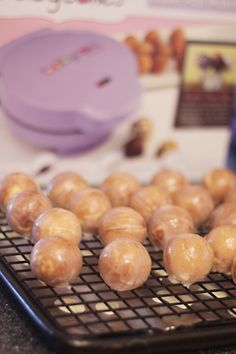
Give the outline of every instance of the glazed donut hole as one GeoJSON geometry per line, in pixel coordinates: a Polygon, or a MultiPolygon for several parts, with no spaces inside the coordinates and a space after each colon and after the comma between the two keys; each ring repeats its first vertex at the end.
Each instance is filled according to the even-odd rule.
{"type": "Polygon", "coordinates": [[[8,204],[11,199],[19,193],[26,191],[32,191],[39,192],[40,190],[39,186],[38,185],[31,176],[28,175],[24,173],[19,172],[15,172],[8,175],[4,178],[2,180],[0,183],[0,207],[2,211],[6,211],[7,204],[8,204]]]}
{"type": "Polygon", "coordinates": [[[72,195],[76,192],[84,188],[89,187],[85,179],[76,173],[72,172],[64,172],[55,176],[48,184],[46,188],[46,192],[54,207],[69,209],[68,204],[72,195]]]}
{"type": "Polygon", "coordinates": [[[146,222],[148,222],[154,210],[158,208],[163,205],[172,204],[172,199],[170,195],[164,190],[155,186],[145,186],[147,187],[142,187],[135,192],[132,196],[131,198],[130,207],[134,209],[141,214],[144,218],[146,222]]]}
{"type": "Polygon", "coordinates": [[[106,194],[110,201],[112,206],[114,207],[121,206],[127,206],[130,204],[130,200],[133,193],[140,188],[140,184],[136,178],[131,175],[127,173],[119,172],[115,173],[114,173],[108,177],[102,182],[101,187],[102,191],[106,194]]]}
{"type": "Polygon", "coordinates": [[[209,217],[214,208],[214,203],[212,198],[207,190],[203,187],[199,185],[188,185],[177,191],[173,196],[174,205],[175,204],[187,210],[191,215],[193,219],[196,228],[202,227],[209,217]]]}
{"type": "Polygon", "coordinates": [[[188,182],[185,176],[180,172],[176,170],[170,169],[165,168],[156,173],[151,180],[150,184],[159,187],[163,189],[172,195],[178,191],[180,189],[188,185],[188,182]]]}
{"type": "Polygon", "coordinates": [[[102,216],[111,208],[111,204],[108,198],[103,191],[95,188],[84,188],[71,196],[69,203],[69,209],[77,216],[80,221],[82,228],[83,232],[87,234],[92,234],[98,232],[99,223],[102,216]]]}
{"type": "Polygon", "coordinates": [[[31,235],[33,224],[39,215],[43,212],[52,208],[51,202],[46,196],[41,193],[36,192],[32,191],[27,191],[17,194],[15,197],[11,199],[7,206],[6,214],[6,218],[8,223],[12,229],[20,234],[29,238],[31,235]]]}
{"type": "Polygon", "coordinates": [[[147,236],[147,229],[145,221],[143,217],[137,212],[131,208],[127,207],[117,207],[109,210],[105,213],[101,219],[99,226],[99,236],[101,241],[104,246],[111,242],[117,239],[119,240],[124,239],[131,239],[135,241],[143,243],[147,236]]]}
{"type": "Polygon", "coordinates": [[[214,259],[213,270],[219,272],[225,273],[227,274],[231,272],[231,268],[233,263],[233,260],[236,255],[236,226],[232,225],[223,225],[215,228],[209,232],[206,236],[207,241],[210,245],[213,251],[214,255],[214,259]]]}
{"type": "Polygon", "coordinates": [[[79,219],[71,211],[59,208],[54,208],[47,210],[40,214],[33,224],[32,233],[32,241],[36,243],[41,239],[52,237],[61,237],[73,242],[77,245],[80,243],[82,235],[81,225],[79,219]]]}
{"type": "Polygon", "coordinates": [[[222,225],[235,225],[236,227],[236,203],[234,202],[228,202],[220,204],[218,207],[217,206],[211,214],[209,220],[209,227],[212,229],[222,225]]]}
{"type": "Polygon", "coordinates": [[[169,276],[169,280],[174,283],[180,283],[186,287],[190,287],[194,283],[203,280],[208,274],[211,270],[213,265],[214,257],[212,249],[207,241],[202,237],[196,234],[186,233],[179,235],[175,238],[170,239],[165,248],[163,254],[164,265],[167,272],[169,276]]]}
{"type": "Polygon", "coordinates": [[[126,240],[115,240],[108,244],[102,251],[99,258],[99,271],[101,276],[107,285],[113,289],[119,291],[126,291],[134,289],[140,286],[148,279],[151,269],[152,262],[149,254],[145,247],[139,242],[132,240],[126,240]]]}
{"type": "Polygon", "coordinates": [[[192,217],[191,216],[188,211],[180,207],[172,205],[166,205],[160,207],[153,213],[149,222],[149,228],[148,226],[149,234],[149,239],[156,250],[163,249],[170,239],[171,239],[182,233],[194,233],[195,229],[192,217]]]}
{"type": "Polygon", "coordinates": [[[67,286],[72,281],[80,274],[82,267],[82,255],[78,247],[74,243],[69,241],[64,238],[60,237],[50,237],[39,240],[33,248],[31,255],[30,263],[33,274],[40,280],[51,286],[67,286]]]}
{"type": "Polygon", "coordinates": [[[223,201],[228,199],[230,202],[229,191],[232,192],[232,188],[236,189],[236,176],[234,172],[228,169],[222,168],[217,168],[219,169],[214,169],[207,172],[206,173],[203,178],[203,184],[207,189],[211,195],[215,202],[217,204],[223,201]]]}

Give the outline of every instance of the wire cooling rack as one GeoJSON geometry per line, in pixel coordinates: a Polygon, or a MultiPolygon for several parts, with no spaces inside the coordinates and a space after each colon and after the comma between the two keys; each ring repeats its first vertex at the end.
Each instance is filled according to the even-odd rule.
{"type": "Polygon", "coordinates": [[[145,285],[135,290],[121,293],[111,290],[103,281],[98,272],[98,257],[102,247],[97,237],[82,241],[81,248],[84,258],[84,265],[82,274],[67,288],[53,288],[36,279],[31,272],[29,264],[29,259],[32,248],[32,244],[11,230],[7,224],[4,215],[0,215],[0,232],[1,278],[49,340],[65,351],[81,353],[105,352],[140,353],[165,352],[191,350],[215,346],[236,344],[236,287],[228,276],[218,273],[212,273],[203,281],[192,286],[190,290],[178,284],[171,284],[163,267],[161,252],[156,252],[148,242],[146,246],[152,258],[153,264],[151,275],[145,285]]]}

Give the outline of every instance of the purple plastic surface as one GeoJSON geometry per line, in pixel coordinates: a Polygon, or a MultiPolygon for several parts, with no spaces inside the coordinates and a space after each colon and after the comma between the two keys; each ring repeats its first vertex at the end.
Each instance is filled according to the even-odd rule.
{"type": "Polygon", "coordinates": [[[83,134],[76,133],[66,134],[52,134],[41,131],[33,130],[29,130],[24,127],[17,124],[15,122],[7,112],[5,112],[8,119],[7,122],[10,128],[14,131],[16,135],[30,143],[30,144],[56,151],[61,154],[71,154],[76,153],[79,151],[86,151],[86,150],[104,142],[109,136],[108,134],[102,134],[95,136],[91,136],[83,134]]]}
{"type": "MultiPolygon", "coordinates": [[[[48,30],[33,33],[20,39],[0,50],[1,96],[2,105],[10,117],[14,117],[15,121],[11,125],[15,127],[19,124],[18,132],[28,140],[33,140],[38,145],[45,145],[35,138],[29,139],[29,135],[26,131],[28,126],[30,132],[32,127],[38,130],[38,136],[48,134],[55,135],[55,131],[65,133],[68,140],[70,134],[84,134],[84,139],[92,139],[87,145],[92,144],[99,137],[108,135],[117,125],[137,108],[140,97],[140,89],[137,72],[136,61],[133,55],[124,45],[105,36],[94,33],[78,31],[57,31],[48,30]],[[21,133],[23,128],[26,134],[21,133]]],[[[60,144],[60,148],[58,143],[53,144],[55,149],[67,150],[67,143],[60,144]]],[[[75,140],[74,147],[80,149],[80,144],[75,140]]]]}

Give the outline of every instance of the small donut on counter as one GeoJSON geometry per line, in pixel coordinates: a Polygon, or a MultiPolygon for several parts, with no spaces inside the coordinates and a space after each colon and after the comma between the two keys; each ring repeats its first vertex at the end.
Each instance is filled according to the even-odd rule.
{"type": "Polygon", "coordinates": [[[126,291],[134,289],[140,286],[148,279],[151,269],[152,262],[149,254],[145,247],[139,242],[132,240],[126,240],[115,240],[108,244],[101,252],[99,260],[99,271],[101,276],[108,286],[117,291],[126,291]]]}
{"type": "Polygon", "coordinates": [[[207,190],[203,187],[199,185],[188,185],[179,190],[174,194],[173,198],[174,204],[186,209],[191,215],[193,219],[194,223],[197,228],[201,227],[208,219],[210,215],[214,208],[214,203],[212,198],[207,190]]]}
{"type": "Polygon", "coordinates": [[[169,241],[164,249],[163,257],[164,261],[164,265],[166,270],[169,275],[170,282],[178,282],[182,284],[187,287],[190,287],[192,284],[202,280],[206,277],[211,270],[213,265],[214,257],[213,251],[208,242],[202,237],[196,234],[187,233],[176,236],[169,241]]]}
{"type": "Polygon", "coordinates": [[[106,195],[107,195],[113,207],[122,206],[127,206],[130,204],[130,200],[133,193],[140,188],[140,184],[136,178],[131,175],[127,173],[121,172],[116,172],[111,175],[104,180],[101,185],[101,188],[106,195]]]}
{"type": "Polygon", "coordinates": [[[54,208],[47,210],[40,214],[33,224],[32,233],[32,241],[36,243],[41,239],[51,237],[61,237],[73,242],[77,245],[80,243],[82,235],[81,225],[79,220],[74,213],[71,212],[71,211],[59,208],[54,208]]]}
{"type": "Polygon", "coordinates": [[[82,255],[80,249],[76,246],[74,242],[69,241],[64,238],[58,237],[50,237],[38,241],[33,248],[30,261],[31,269],[34,275],[40,280],[51,286],[68,286],[70,282],[74,280],[80,273],[82,268],[82,255]]]}
{"type": "Polygon", "coordinates": [[[19,193],[26,191],[32,191],[39,192],[40,190],[39,186],[38,185],[34,179],[30,176],[24,173],[19,172],[15,172],[10,174],[3,178],[1,182],[0,183],[0,207],[2,211],[5,211],[8,203],[11,199],[19,193]]]}
{"type": "Polygon", "coordinates": [[[87,182],[79,174],[72,172],[64,172],[55,176],[48,184],[46,188],[47,195],[52,202],[53,206],[61,208],[68,209],[68,205],[71,195],[80,190],[88,186],[87,182]]]}
{"type": "Polygon", "coordinates": [[[148,222],[154,210],[158,208],[163,205],[172,204],[172,199],[170,195],[166,191],[161,188],[154,186],[149,185],[151,186],[142,187],[135,192],[132,196],[131,198],[130,207],[134,209],[141,214],[144,218],[146,222],[148,222]]]}
{"type": "Polygon", "coordinates": [[[99,224],[101,218],[111,207],[110,201],[104,192],[98,189],[94,188],[84,188],[71,196],[69,203],[69,209],[77,216],[81,223],[83,232],[88,234],[97,233],[99,224]]]}
{"type": "Polygon", "coordinates": [[[8,223],[13,230],[17,232],[21,235],[30,238],[32,230],[33,224],[39,215],[43,212],[52,208],[51,202],[44,194],[33,191],[26,191],[18,194],[13,198],[10,201],[7,206],[6,214],[6,218],[8,223]]]}
{"type": "Polygon", "coordinates": [[[212,230],[205,236],[207,241],[210,245],[213,251],[214,255],[214,259],[213,270],[215,271],[222,272],[227,274],[230,273],[234,257],[236,257],[236,226],[232,225],[223,225],[217,227],[212,230]]]}
{"type": "Polygon", "coordinates": [[[169,240],[179,234],[186,233],[194,233],[195,229],[192,217],[191,216],[188,211],[180,207],[172,205],[165,205],[157,209],[152,215],[149,222],[149,238],[153,246],[157,249],[163,249],[169,240]]]}
{"type": "Polygon", "coordinates": [[[100,221],[99,228],[99,234],[101,242],[105,245],[117,239],[131,239],[143,243],[147,236],[147,229],[145,221],[141,214],[140,214],[133,209],[129,207],[117,207],[109,210],[104,214],[100,221]]]}

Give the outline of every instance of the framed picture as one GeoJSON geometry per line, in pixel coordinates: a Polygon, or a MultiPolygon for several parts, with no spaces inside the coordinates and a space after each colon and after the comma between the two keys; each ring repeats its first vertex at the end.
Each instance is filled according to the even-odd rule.
{"type": "Polygon", "coordinates": [[[236,43],[208,42],[199,42],[191,41],[187,43],[182,71],[182,79],[175,123],[176,128],[181,127],[211,127],[228,126],[230,121],[232,110],[234,92],[236,84],[236,43]]]}

